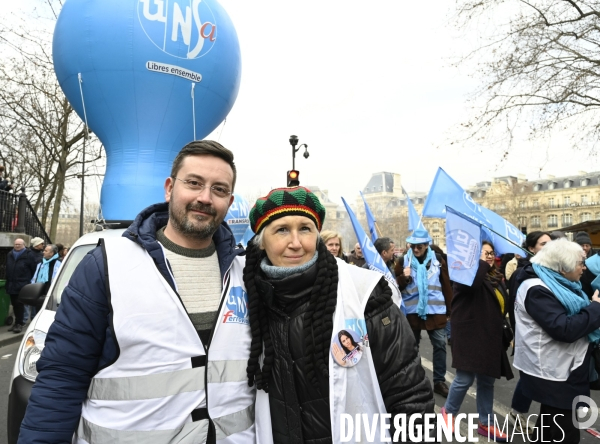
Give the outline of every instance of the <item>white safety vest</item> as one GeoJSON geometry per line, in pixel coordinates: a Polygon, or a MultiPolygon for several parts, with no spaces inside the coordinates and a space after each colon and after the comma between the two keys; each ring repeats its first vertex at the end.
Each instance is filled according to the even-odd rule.
{"type": "MultiPolygon", "coordinates": [[[[210,418],[214,423],[217,442],[222,443],[256,443],[254,421],[255,389],[248,386],[246,370],[251,341],[246,292],[231,282],[229,275],[242,275],[245,258],[236,258],[225,278],[220,307],[208,355],[179,297],[160,273],[146,250],[126,238],[105,239],[108,295],[113,314],[113,327],[120,354],[115,362],[93,376],[83,408],[79,426],[73,440],[76,444],[140,443],[201,444],[206,442],[210,418]]],[[[203,283],[199,275],[198,286],[203,283]]]]}
{"type": "MultiPolygon", "coordinates": [[[[441,265],[435,253],[431,259],[429,269],[427,270],[428,288],[427,314],[446,314],[446,302],[442,291],[442,287],[440,281],[441,265]]],[[[405,306],[406,314],[417,314],[417,309],[419,301],[419,291],[417,281],[417,271],[411,268],[411,274],[412,280],[401,293],[405,306]]],[[[408,254],[404,256],[404,267],[410,267],[409,259],[413,254],[408,254]]]]}
{"type": "MultiPolygon", "coordinates": [[[[349,414],[356,420],[356,414],[367,414],[370,419],[375,414],[385,414],[386,410],[377,377],[368,341],[364,311],[370,295],[382,276],[380,273],[350,265],[338,259],[338,295],[330,343],[337,339],[339,330],[349,330],[357,331],[363,336],[361,360],[353,367],[342,367],[335,362],[330,352],[329,359],[329,394],[332,441],[336,443],[340,442],[341,414],[349,414]]],[[[268,395],[260,389],[257,394],[256,411],[256,427],[262,443],[272,443],[270,410],[268,395]]],[[[368,441],[363,431],[360,442],[355,440],[356,436],[352,436],[352,442],[371,443],[379,443],[381,436],[378,429],[374,441],[368,441]]]]}
{"type": "Polygon", "coordinates": [[[554,381],[566,381],[572,371],[581,366],[584,361],[589,343],[586,336],[572,343],[568,343],[555,340],[532,318],[525,308],[525,301],[529,289],[534,286],[540,286],[548,288],[540,278],[526,279],[518,288],[515,304],[515,320],[516,318],[514,367],[528,374],[542,379],[554,381]]]}

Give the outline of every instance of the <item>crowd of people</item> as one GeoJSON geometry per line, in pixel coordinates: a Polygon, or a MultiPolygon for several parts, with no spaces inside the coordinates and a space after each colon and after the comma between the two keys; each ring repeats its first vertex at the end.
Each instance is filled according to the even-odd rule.
{"type": "MultiPolygon", "coordinates": [[[[43,294],[46,294],[52,281],[56,275],[65,256],[70,249],[61,244],[46,244],[42,238],[34,236],[31,240],[28,248],[23,238],[15,238],[13,248],[8,254],[6,260],[6,276],[5,291],[9,295],[14,315],[8,317],[5,322],[11,327],[7,330],[16,334],[21,333],[24,327],[29,320],[34,318],[41,306],[35,306],[25,305],[18,300],[19,293],[24,286],[31,283],[43,283],[43,294]]],[[[40,304],[44,301],[41,299],[40,304]]]]}
{"type": "MultiPolygon", "coordinates": [[[[555,417],[541,435],[539,421],[531,428],[545,441],[557,440],[579,442],[579,432],[570,421],[573,398],[588,394],[595,378],[591,356],[600,335],[600,256],[592,250],[590,236],[577,235],[577,243],[539,232],[527,234],[522,258],[498,257],[491,242],[481,245],[478,271],[471,286],[450,281],[450,259],[433,243],[426,229],[416,229],[407,239],[403,256],[391,238],[381,236],[373,244],[399,285],[405,314],[398,305],[393,288],[379,272],[369,270],[359,243],[346,255],[340,233],[322,230],[327,214],[315,194],[303,187],[277,188],[257,200],[249,214],[250,225],[255,235],[245,250],[238,247],[224,219],[232,200],[237,176],[233,153],[215,141],[195,141],[185,146],[177,156],[165,184],[165,201],[144,209],[120,239],[106,239],[85,256],[69,280],[37,366],[38,374],[21,427],[19,443],[42,442],[193,442],[340,443],[341,415],[403,414],[415,417],[434,412],[434,393],[446,398],[441,413],[451,429],[468,389],[477,380],[478,433],[503,442],[508,436],[492,424],[495,380],[513,377],[513,366],[521,375],[513,401],[512,417],[518,424],[533,400],[541,403],[541,412],[555,417]],[[418,351],[422,332],[426,330],[433,347],[433,384],[428,380],[418,351]],[[446,349],[450,339],[455,378],[449,388],[446,382],[446,349]],[[514,344],[514,361],[512,366],[507,353],[514,344]],[[589,240],[589,250],[580,245],[589,240]]],[[[45,246],[41,266],[29,266],[30,277],[15,282],[14,290],[28,282],[49,279],[59,265],[54,246],[45,246]]],[[[18,240],[11,260],[35,263],[36,252],[18,240]]],[[[375,439],[395,434],[394,422],[375,439]]]]}
{"type": "MultiPolygon", "coordinates": [[[[384,261],[393,270],[406,308],[406,315],[418,348],[423,330],[427,332],[433,348],[433,392],[447,398],[442,410],[443,417],[450,423],[457,415],[468,390],[476,380],[476,400],[480,421],[478,432],[497,441],[507,441],[508,435],[493,424],[494,383],[499,378],[513,379],[515,373],[520,376],[513,394],[509,416],[514,426],[532,438],[540,432],[541,420],[530,420],[530,407],[534,400],[541,404],[539,415],[551,415],[556,418],[543,436],[561,442],[579,442],[579,432],[572,422],[573,401],[578,396],[589,396],[590,389],[600,390],[600,379],[592,356],[600,335],[600,306],[590,302],[600,302],[597,292],[600,288],[600,252],[593,251],[591,237],[585,232],[577,232],[572,243],[568,241],[564,233],[535,231],[528,234],[522,246],[523,254],[497,255],[491,242],[483,241],[478,271],[471,286],[450,281],[446,254],[435,245],[425,229],[417,229],[406,240],[406,253],[402,256],[391,256],[394,244],[390,238],[379,238],[374,245],[384,261]],[[446,383],[446,343],[452,344],[452,365],[456,370],[456,376],[449,389],[446,383]],[[508,352],[512,344],[514,353],[514,364],[510,364],[508,352]],[[536,343],[541,336],[543,344],[536,343]],[[551,246],[541,254],[546,245],[551,246]]],[[[367,267],[358,242],[348,255],[344,254],[341,235],[333,231],[323,231],[322,236],[326,247],[333,256],[360,267],[367,267]]]]}

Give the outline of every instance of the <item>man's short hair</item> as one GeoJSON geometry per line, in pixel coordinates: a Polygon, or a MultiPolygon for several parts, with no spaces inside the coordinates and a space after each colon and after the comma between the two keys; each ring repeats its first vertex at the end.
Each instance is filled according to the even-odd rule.
{"type": "Polygon", "coordinates": [[[394,243],[392,239],[388,237],[380,237],[374,242],[374,246],[380,255],[383,251],[391,249],[391,244],[393,244],[394,243]]]}
{"type": "Polygon", "coordinates": [[[50,246],[53,252],[53,255],[58,253],[59,249],[57,245],[55,244],[50,244],[46,245],[46,248],[50,246]]]}
{"type": "Polygon", "coordinates": [[[216,141],[206,140],[202,140],[200,141],[193,141],[184,146],[173,161],[171,173],[171,177],[176,177],[180,169],[184,159],[189,156],[209,155],[220,158],[230,165],[233,172],[232,193],[235,187],[237,175],[236,167],[234,161],[234,156],[232,152],[216,141]]]}

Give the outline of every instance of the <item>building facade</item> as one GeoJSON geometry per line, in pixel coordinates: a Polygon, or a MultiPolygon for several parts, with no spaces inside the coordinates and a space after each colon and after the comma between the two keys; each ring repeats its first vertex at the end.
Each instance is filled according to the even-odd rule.
{"type": "MultiPolygon", "coordinates": [[[[582,222],[593,220],[600,220],[600,172],[580,172],[576,175],[560,177],[549,176],[543,179],[528,180],[523,176],[504,176],[494,178],[490,181],[480,182],[466,190],[475,202],[497,213],[525,233],[533,231],[555,231],[582,222]]],[[[364,197],[376,218],[379,235],[392,238],[398,246],[403,246],[405,239],[408,235],[408,218],[407,195],[402,186],[400,174],[388,172],[375,172],[362,191],[364,197]]],[[[317,195],[325,201],[327,215],[324,229],[332,229],[339,232],[344,238],[344,250],[351,250],[356,242],[356,237],[348,218],[344,207],[336,204],[329,199],[327,192],[318,191],[317,195]]],[[[431,218],[424,217],[423,222],[435,243],[445,250],[445,219],[431,218]]],[[[359,194],[354,201],[353,209],[364,229],[368,233],[365,210],[362,199],[359,194]]],[[[409,195],[418,213],[421,213],[428,194],[421,192],[410,192],[409,195]]],[[[566,233],[571,239],[573,233],[566,233]]]]}

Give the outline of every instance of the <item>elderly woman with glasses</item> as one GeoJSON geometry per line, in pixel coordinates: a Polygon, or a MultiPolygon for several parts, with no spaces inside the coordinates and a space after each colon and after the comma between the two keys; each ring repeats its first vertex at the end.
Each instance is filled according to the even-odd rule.
{"type": "Polygon", "coordinates": [[[585,416],[573,415],[573,407],[577,406],[578,397],[590,395],[589,384],[590,356],[594,346],[600,339],[600,298],[597,291],[592,295],[591,302],[582,291],[580,280],[585,268],[585,253],[581,246],[566,239],[559,239],[550,242],[531,259],[531,264],[524,267],[519,276],[515,307],[516,328],[514,366],[521,371],[521,382],[523,393],[541,404],[536,424],[538,442],[559,442],[577,443],[580,439],[579,429],[573,421],[590,419],[585,416]]]}
{"type": "Polygon", "coordinates": [[[504,376],[510,380],[513,376],[506,351],[507,345],[503,339],[503,332],[508,295],[504,284],[502,275],[496,266],[494,248],[490,242],[483,241],[478,269],[472,285],[454,284],[454,296],[452,304],[452,365],[456,370],[456,376],[451,386],[442,414],[446,422],[453,427],[450,415],[456,419],[465,396],[475,379],[477,379],[477,409],[479,416],[478,433],[493,440],[503,442],[507,440],[507,435],[495,427],[493,405],[495,380],[504,376]]]}

